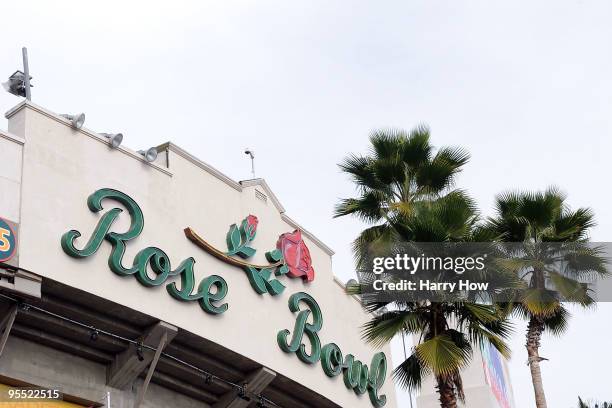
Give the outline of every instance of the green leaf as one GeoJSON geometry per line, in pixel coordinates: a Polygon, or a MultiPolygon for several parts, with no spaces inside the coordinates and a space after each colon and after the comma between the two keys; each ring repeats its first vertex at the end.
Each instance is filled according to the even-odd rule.
{"type": "Polygon", "coordinates": [[[228,248],[229,253],[233,254],[240,247],[241,243],[241,233],[239,229],[236,224],[232,224],[227,234],[226,240],[228,248]]]}
{"type": "Polygon", "coordinates": [[[279,249],[275,249],[271,251],[265,253],[266,258],[269,262],[274,263],[282,260],[283,258],[282,253],[279,249]]]}
{"type": "Polygon", "coordinates": [[[280,294],[284,291],[285,287],[281,282],[275,279],[271,279],[273,280],[268,281],[268,285],[269,293],[273,296],[280,294]]]}
{"type": "Polygon", "coordinates": [[[259,294],[263,294],[267,292],[267,289],[264,278],[261,275],[259,270],[250,266],[244,268],[252,288],[259,294]]]}
{"type": "Polygon", "coordinates": [[[280,294],[284,291],[285,287],[281,282],[276,279],[272,277],[272,269],[264,269],[260,271],[260,275],[263,279],[265,283],[268,292],[273,296],[280,294]]]}
{"type": "Polygon", "coordinates": [[[269,293],[273,296],[280,294],[284,291],[285,287],[281,282],[274,278],[271,279],[272,275],[272,269],[267,269],[259,270],[250,266],[243,268],[247,274],[248,278],[253,289],[259,294],[269,293]]]}
{"type": "Polygon", "coordinates": [[[284,264],[277,268],[277,269],[275,273],[276,276],[281,276],[287,274],[289,271],[289,267],[286,265],[284,264]]]}
{"type": "Polygon", "coordinates": [[[248,246],[241,246],[236,252],[237,255],[244,259],[250,258],[251,257],[255,255],[256,251],[256,250],[248,246]]]}

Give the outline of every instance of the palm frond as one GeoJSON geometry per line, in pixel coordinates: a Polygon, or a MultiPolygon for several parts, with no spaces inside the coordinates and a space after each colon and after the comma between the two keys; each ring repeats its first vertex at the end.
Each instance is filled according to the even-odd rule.
{"type": "Polygon", "coordinates": [[[416,352],[420,360],[421,364],[431,368],[434,375],[450,375],[466,366],[471,356],[472,350],[468,341],[464,338],[462,333],[452,335],[448,333],[444,333],[433,337],[421,343],[416,346],[416,352]]]}
{"type": "Polygon", "coordinates": [[[426,126],[422,125],[415,128],[410,132],[409,136],[403,145],[400,151],[400,155],[403,162],[410,168],[412,173],[422,165],[429,162],[431,159],[432,146],[430,144],[430,131],[426,126]]]}
{"type": "Polygon", "coordinates": [[[417,391],[421,388],[422,380],[431,373],[431,368],[428,366],[422,365],[417,355],[413,353],[397,367],[393,370],[393,377],[396,382],[411,392],[417,391]]]}
{"type": "Polygon", "coordinates": [[[530,288],[522,292],[521,295],[520,302],[526,311],[531,315],[543,317],[548,317],[553,315],[562,306],[558,299],[555,292],[547,289],[530,288]]]}
{"type": "Polygon", "coordinates": [[[412,333],[419,332],[426,324],[426,322],[419,313],[415,313],[410,311],[390,311],[374,317],[363,326],[362,335],[367,342],[377,347],[381,347],[399,334],[404,333],[412,333]]]}
{"type": "Polygon", "coordinates": [[[398,240],[397,237],[397,233],[391,225],[385,223],[364,229],[357,238],[353,241],[352,245],[353,253],[358,270],[365,265],[362,263],[370,256],[374,256],[378,254],[386,254],[391,253],[398,240]]]}
{"type": "Polygon", "coordinates": [[[553,222],[554,232],[553,238],[557,241],[577,241],[586,238],[588,230],[596,225],[594,219],[594,215],[591,209],[587,208],[580,208],[575,211],[566,210],[553,222]]]}
{"type": "Polygon", "coordinates": [[[375,191],[370,191],[363,194],[358,198],[341,199],[334,209],[334,218],[347,215],[354,215],[366,222],[374,223],[380,221],[385,215],[388,209],[386,205],[386,198],[382,193],[375,191]]]}
{"type": "Polygon", "coordinates": [[[560,336],[567,328],[569,319],[571,315],[565,307],[561,306],[556,311],[556,312],[544,320],[544,324],[547,331],[552,334],[556,336],[560,336]]]}

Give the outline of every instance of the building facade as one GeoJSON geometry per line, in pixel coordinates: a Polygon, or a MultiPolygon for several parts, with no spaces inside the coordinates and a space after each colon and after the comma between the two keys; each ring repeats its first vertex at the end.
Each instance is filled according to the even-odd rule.
{"type": "Polygon", "coordinates": [[[0,202],[0,286],[0,321],[3,331],[0,352],[0,391],[17,387],[38,387],[61,392],[64,402],[48,402],[48,406],[177,407],[396,407],[389,347],[374,349],[361,340],[360,328],[369,318],[356,298],[347,296],[332,270],[332,250],[290,218],[263,179],[236,182],[170,142],[157,147],[157,159],[148,163],[141,154],[123,147],[111,148],[106,137],[85,128],[75,129],[67,119],[25,100],[7,113],[8,132],[1,131],[0,202]]]}

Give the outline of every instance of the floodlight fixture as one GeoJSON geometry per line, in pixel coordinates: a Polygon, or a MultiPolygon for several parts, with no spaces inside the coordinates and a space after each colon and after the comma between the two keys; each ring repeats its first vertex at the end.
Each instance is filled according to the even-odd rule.
{"type": "Polygon", "coordinates": [[[152,147],[146,150],[139,150],[138,153],[142,155],[147,162],[152,162],[156,160],[158,154],[157,149],[156,147],[152,147]]]}
{"type": "Polygon", "coordinates": [[[81,129],[85,121],[85,114],[83,113],[73,114],[75,115],[67,114],[63,114],[59,115],[70,121],[72,126],[76,129],[81,129]]]}
{"type": "Polygon", "coordinates": [[[8,79],[8,81],[2,83],[3,88],[8,92],[14,95],[22,97],[26,97],[25,84],[25,74],[20,71],[15,71],[8,79]]]}
{"type": "Polygon", "coordinates": [[[357,285],[359,285],[359,282],[355,279],[350,279],[346,282],[345,287],[345,289],[348,289],[357,285]]]}
{"type": "Polygon", "coordinates": [[[250,157],[251,161],[252,175],[254,179],[255,177],[254,159],[255,157],[254,150],[251,149],[247,147],[244,152],[244,153],[250,157]]]}
{"type": "Polygon", "coordinates": [[[24,46],[22,49],[23,63],[23,71],[15,71],[9,78],[7,82],[2,83],[3,88],[10,93],[17,96],[24,97],[28,100],[31,100],[31,86],[30,81],[32,78],[29,74],[29,68],[27,50],[24,46]]]}
{"type": "Polygon", "coordinates": [[[117,148],[121,145],[123,138],[123,134],[121,133],[109,134],[111,133],[101,133],[101,136],[102,135],[108,139],[109,145],[113,148],[117,148]]]}
{"type": "MultiPolygon", "coordinates": [[[[360,288],[360,282],[355,279],[349,279],[346,283],[344,288],[347,293],[352,293],[355,289],[360,288]]],[[[358,294],[353,294],[355,295],[359,297],[361,296],[358,294]]]]}

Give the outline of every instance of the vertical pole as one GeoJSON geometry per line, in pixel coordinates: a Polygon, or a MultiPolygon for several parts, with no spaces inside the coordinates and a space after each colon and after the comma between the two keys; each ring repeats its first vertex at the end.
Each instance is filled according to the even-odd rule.
{"type": "Polygon", "coordinates": [[[111,407],[110,402],[110,391],[107,391],[106,396],[106,404],[107,408],[110,408],[111,407]]]}
{"type": "Polygon", "coordinates": [[[161,355],[162,351],[165,346],[167,341],[168,333],[164,332],[157,348],[153,359],[150,364],[148,371],[143,384],[138,393],[134,406],[134,408],[139,408],[143,401],[146,392],[154,371],[161,355]]]}
{"type": "MultiPolygon", "coordinates": [[[[402,336],[403,348],[405,360],[407,360],[407,356],[405,340],[405,334],[406,333],[402,332],[402,336]]],[[[413,408],[412,394],[409,390],[410,407],[413,408]]]]}
{"type": "Polygon", "coordinates": [[[252,172],[253,178],[255,178],[255,174],[254,161],[254,157],[252,154],[251,158],[252,164],[252,172]]]}
{"type": "Polygon", "coordinates": [[[24,78],[24,82],[26,98],[29,101],[31,101],[30,77],[29,70],[27,48],[23,46],[22,51],[23,56],[24,78]]]}

